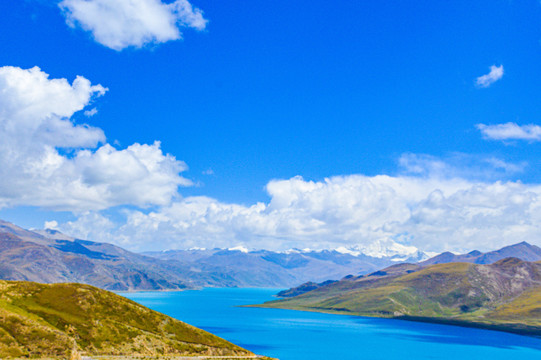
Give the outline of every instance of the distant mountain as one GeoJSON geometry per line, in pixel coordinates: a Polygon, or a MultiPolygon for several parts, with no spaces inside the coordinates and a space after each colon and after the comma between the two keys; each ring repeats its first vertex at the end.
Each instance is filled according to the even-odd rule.
{"type": "Polygon", "coordinates": [[[145,357],[150,358],[168,356],[212,356],[253,357],[252,353],[209,333],[154,311],[118,295],[86,285],[76,284],[61,284],[47,285],[28,282],[0,281],[0,358],[51,358],[76,359],[82,356],[108,356],[145,357]]]}
{"type": "Polygon", "coordinates": [[[234,248],[225,250],[221,249],[206,250],[202,249],[188,250],[173,250],[162,252],[147,252],[142,254],[164,260],[175,261],[199,273],[210,274],[215,280],[219,280],[222,286],[233,286],[244,287],[248,286],[279,287],[291,287],[308,281],[321,282],[330,279],[339,279],[349,274],[365,274],[397,262],[396,257],[373,257],[356,252],[351,253],[343,249],[318,251],[293,249],[285,252],[276,252],[264,250],[251,251],[241,248],[234,248]]]}
{"type": "Polygon", "coordinates": [[[454,254],[449,252],[445,252],[427,260],[420,262],[421,265],[429,265],[453,262],[465,262],[479,264],[490,264],[502,259],[509,257],[514,257],[526,261],[541,261],[541,248],[526,242],[522,242],[517,244],[511,245],[498,250],[485,253],[476,250],[466,254],[454,254]]]}
{"type": "Polygon", "coordinates": [[[372,242],[367,245],[358,245],[347,248],[343,247],[336,249],[336,251],[350,254],[355,256],[362,255],[378,258],[383,258],[397,262],[418,262],[427,259],[429,256],[415,247],[404,245],[390,239],[383,239],[372,242]]]}
{"type": "Polygon", "coordinates": [[[143,254],[133,253],[111,244],[95,242],[73,238],[55,230],[41,230],[29,231],[7,222],[0,220],[0,278],[7,280],[24,280],[48,283],[65,282],[79,282],[113,290],[148,290],[193,288],[206,286],[231,287],[259,286],[266,287],[287,287],[311,280],[319,281],[328,277],[340,278],[349,273],[358,274],[366,273],[390,264],[391,260],[371,257],[362,255],[356,256],[335,251],[312,251],[305,253],[301,251],[292,251],[281,253],[266,251],[249,252],[244,249],[230,249],[171,251],[143,254]]]}
{"type": "Polygon", "coordinates": [[[208,287],[290,287],[310,281],[317,283],[330,279],[340,279],[349,274],[357,275],[369,273],[390,265],[404,261],[417,261],[428,257],[414,247],[409,247],[392,242],[378,243],[366,250],[375,256],[366,255],[357,248],[316,251],[292,249],[284,252],[276,252],[264,250],[250,251],[242,247],[207,250],[203,249],[177,250],[136,254],[114,245],[73,238],[55,230],[26,230],[0,219],[0,279],[11,280],[24,280],[48,283],[63,282],[80,282],[111,290],[154,290],[208,287]]]}
{"type": "Polygon", "coordinates": [[[465,263],[448,263],[424,266],[409,264],[399,264],[365,276],[347,278],[318,287],[313,290],[294,297],[265,303],[263,307],[281,308],[341,313],[353,315],[386,317],[488,328],[531,335],[541,336],[541,262],[528,262],[515,258],[506,258],[489,265],[465,263]]]}

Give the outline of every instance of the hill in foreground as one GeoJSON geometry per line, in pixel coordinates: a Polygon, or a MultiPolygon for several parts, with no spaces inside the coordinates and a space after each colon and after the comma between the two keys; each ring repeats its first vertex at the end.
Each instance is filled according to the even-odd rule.
{"type": "Polygon", "coordinates": [[[254,357],[252,353],[209,333],[147,308],[123,297],[88,285],[72,284],[60,284],[48,285],[29,282],[7,281],[0,281],[0,358],[32,357],[37,358],[76,358],[81,355],[92,356],[103,355],[148,356],[168,355],[172,356],[187,355],[210,356],[241,356],[254,357]]]}
{"type": "Polygon", "coordinates": [[[365,316],[386,317],[481,327],[532,335],[541,336],[541,262],[528,262],[515,258],[507,258],[488,265],[481,265],[469,263],[451,263],[431,265],[426,267],[410,264],[399,264],[366,276],[350,277],[318,287],[313,290],[291,298],[269,302],[260,306],[266,307],[329,312],[365,316]]]}

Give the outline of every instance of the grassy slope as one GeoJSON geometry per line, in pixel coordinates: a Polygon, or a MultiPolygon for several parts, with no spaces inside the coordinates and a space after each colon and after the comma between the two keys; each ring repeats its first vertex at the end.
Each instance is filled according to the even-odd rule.
{"type": "Polygon", "coordinates": [[[463,263],[454,263],[433,265],[419,271],[404,275],[385,277],[365,277],[350,281],[343,281],[293,298],[269,302],[262,306],[269,307],[338,313],[366,316],[388,317],[476,326],[541,336],[541,265],[514,260],[507,262],[503,260],[493,265],[478,265],[463,263]]]}
{"type": "Polygon", "coordinates": [[[92,355],[252,355],[251,353],[214,335],[144,307],[132,301],[115,294],[86,285],[74,284],[61,284],[47,285],[28,282],[0,281],[0,358],[28,356],[35,357],[68,357],[75,353],[92,355]]]}

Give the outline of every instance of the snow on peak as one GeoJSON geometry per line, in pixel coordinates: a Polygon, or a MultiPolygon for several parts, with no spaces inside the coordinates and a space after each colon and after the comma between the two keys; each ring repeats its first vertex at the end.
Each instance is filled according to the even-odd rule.
{"type": "Polygon", "coordinates": [[[336,247],[335,251],[342,254],[348,254],[356,257],[362,254],[361,253],[360,251],[353,250],[342,246],[337,248],[336,247]]]}
{"type": "MultiPolygon", "coordinates": [[[[391,239],[383,239],[371,243],[367,245],[356,245],[351,247],[341,246],[329,251],[334,251],[341,254],[345,254],[357,257],[363,255],[379,258],[386,258],[397,262],[404,261],[417,262],[428,258],[429,256],[414,246],[401,244],[391,239]]],[[[307,248],[299,250],[299,249],[294,248],[281,252],[286,254],[299,253],[307,254],[320,252],[325,250],[318,250],[307,248]]]]}
{"type": "Polygon", "coordinates": [[[414,246],[401,244],[391,239],[381,239],[366,245],[358,245],[351,247],[347,247],[342,246],[335,249],[335,251],[344,254],[349,254],[353,256],[365,255],[378,258],[388,258],[393,261],[399,262],[400,261],[420,261],[429,257],[424,253],[414,246]]]}
{"type": "Polygon", "coordinates": [[[370,256],[379,258],[388,257],[406,257],[416,256],[419,251],[415,246],[410,246],[401,244],[394,241],[390,239],[383,239],[372,242],[368,245],[362,246],[357,246],[356,249],[360,251],[364,254],[370,256]]]}
{"type": "Polygon", "coordinates": [[[191,247],[193,248],[189,248],[188,251],[204,251],[207,249],[203,247],[191,247]]]}
{"type": "Polygon", "coordinates": [[[302,252],[301,250],[294,248],[290,249],[280,252],[282,253],[289,254],[297,254],[302,252]]]}
{"type": "MultiPolygon", "coordinates": [[[[334,251],[338,253],[358,257],[364,255],[377,258],[385,258],[397,262],[409,261],[407,262],[416,262],[424,260],[430,257],[427,253],[421,251],[416,247],[399,243],[391,239],[382,239],[365,245],[359,244],[351,247],[344,246],[340,246],[334,249],[327,250],[306,248],[301,249],[293,248],[287,250],[277,251],[277,253],[290,254],[302,254],[319,253],[323,251],[334,251]]],[[[249,249],[243,245],[227,248],[228,251],[239,251],[243,253],[250,253],[249,249]]],[[[204,248],[194,247],[188,250],[197,251],[204,251],[204,248]]]]}
{"type": "Polygon", "coordinates": [[[241,245],[235,247],[229,248],[226,250],[233,251],[239,251],[244,253],[248,253],[250,251],[247,248],[241,245]]]}

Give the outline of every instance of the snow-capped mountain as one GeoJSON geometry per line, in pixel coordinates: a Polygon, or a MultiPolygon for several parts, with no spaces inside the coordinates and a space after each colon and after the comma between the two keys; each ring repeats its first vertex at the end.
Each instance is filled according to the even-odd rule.
{"type": "Polygon", "coordinates": [[[352,248],[353,249],[358,252],[366,255],[378,258],[389,258],[395,261],[405,261],[409,259],[415,259],[426,256],[428,258],[424,253],[414,246],[408,245],[404,245],[390,239],[382,239],[371,243],[368,245],[358,245],[352,248]]]}
{"type": "MultiPolygon", "coordinates": [[[[421,251],[417,247],[409,245],[404,245],[390,239],[376,241],[368,245],[356,245],[348,247],[342,246],[334,249],[334,251],[341,254],[345,254],[356,257],[363,256],[390,260],[394,262],[417,262],[425,260],[435,255],[434,254],[421,251]]],[[[316,253],[329,250],[297,249],[290,249],[282,252],[286,254],[299,253],[307,254],[312,253],[316,253]]]]}
{"type": "Polygon", "coordinates": [[[414,247],[401,244],[391,240],[386,240],[370,244],[369,246],[339,247],[335,249],[290,249],[283,251],[257,250],[249,249],[243,244],[225,249],[199,250],[195,249],[185,250],[172,250],[164,252],[147,252],[146,255],[169,261],[174,261],[184,264],[200,274],[208,273],[212,279],[221,279],[221,286],[284,286],[310,281],[318,282],[330,279],[338,280],[347,275],[360,275],[372,272],[399,262],[416,262],[427,259],[428,255],[414,247]]]}

